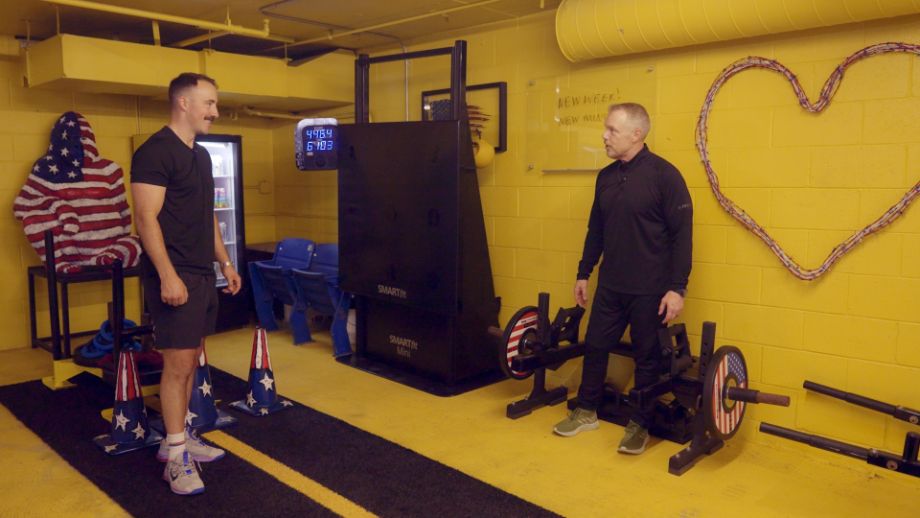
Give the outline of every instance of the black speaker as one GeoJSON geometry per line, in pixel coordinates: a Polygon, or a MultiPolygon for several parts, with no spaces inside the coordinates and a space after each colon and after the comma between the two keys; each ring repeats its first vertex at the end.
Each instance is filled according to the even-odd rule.
{"type": "Polygon", "coordinates": [[[495,298],[478,186],[468,127],[465,121],[438,121],[344,125],[339,128],[339,238],[341,287],[358,297],[358,355],[449,383],[497,369],[496,346],[487,328],[497,324],[499,304],[495,298]]]}

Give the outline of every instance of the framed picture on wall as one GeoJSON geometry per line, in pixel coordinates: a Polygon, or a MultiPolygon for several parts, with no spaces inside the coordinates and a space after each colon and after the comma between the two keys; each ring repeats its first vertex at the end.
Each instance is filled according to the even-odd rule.
{"type": "MultiPolygon", "coordinates": [[[[467,104],[473,138],[481,137],[490,143],[495,147],[495,152],[504,152],[507,148],[507,82],[495,82],[466,86],[466,92],[467,104]]],[[[421,92],[422,121],[443,120],[449,120],[451,116],[451,102],[449,89],[441,89],[421,92]]]]}

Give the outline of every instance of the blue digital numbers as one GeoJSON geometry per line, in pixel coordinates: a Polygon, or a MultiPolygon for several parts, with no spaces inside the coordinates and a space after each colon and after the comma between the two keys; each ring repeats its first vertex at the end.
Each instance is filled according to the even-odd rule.
{"type": "Polygon", "coordinates": [[[314,128],[309,128],[305,129],[305,137],[309,140],[314,140],[329,139],[333,138],[333,129],[329,128],[319,127],[314,128]]]}
{"type": "Polygon", "coordinates": [[[334,127],[327,127],[320,126],[316,127],[308,127],[303,129],[303,139],[304,151],[308,153],[323,152],[331,152],[335,150],[335,134],[334,127]]]}

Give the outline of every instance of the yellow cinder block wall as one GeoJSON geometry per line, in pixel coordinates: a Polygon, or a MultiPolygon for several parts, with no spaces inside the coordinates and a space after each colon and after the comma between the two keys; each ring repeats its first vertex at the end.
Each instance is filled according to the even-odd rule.
{"type": "MultiPolygon", "coordinates": [[[[28,288],[26,270],[29,266],[41,264],[39,257],[26,240],[20,224],[13,216],[13,201],[28,175],[33,163],[48,146],[50,132],[56,119],[65,111],[74,110],[84,115],[93,127],[101,155],[116,162],[123,168],[128,188],[133,136],[154,133],[169,121],[167,104],[124,95],[106,95],[23,88],[22,82],[23,73],[21,59],[1,58],[0,63],[0,201],[0,213],[5,214],[0,220],[0,272],[6,287],[0,295],[0,306],[7,309],[0,314],[0,328],[4,329],[0,350],[30,346],[28,288]]],[[[244,203],[246,233],[248,242],[271,241],[275,239],[273,151],[273,121],[233,116],[232,110],[224,110],[223,117],[213,127],[213,133],[239,134],[243,136],[244,203]]],[[[70,292],[71,331],[89,330],[98,327],[106,317],[106,305],[111,299],[111,284],[99,282],[71,285],[70,292]]],[[[42,278],[36,282],[38,332],[40,336],[49,336],[49,318],[46,286],[42,278]]],[[[136,279],[126,281],[127,316],[133,319],[139,314],[139,294],[136,279]]]]}
{"type": "MultiPolygon", "coordinates": [[[[735,60],[754,54],[776,59],[792,69],[813,99],[832,70],[845,57],[869,44],[890,41],[920,42],[920,17],[910,17],[574,64],[565,61],[557,47],[552,14],[541,15],[411,44],[409,50],[450,46],[455,39],[468,40],[468,83],[508,82],[508,151],[478,173],[496,290],[503,300],[502,322],[522,305],[535,304],[538,291],[549,291],[554,307],[573,305],[571,291],[591,203],[595,172],[544,173],[529,160],[543,149],[558,149],[559,131],[528,135],[528,124],[536,120],[532,88],[547,82],[569,88],[614,84],[624,101],[640,96],[654,118],[649,146],[681,168],[695,202],[694,263],[683,321],[689,326],[695,350],[704,319],[718,323],[717,345],[733,344],[744,350],[753,387],[793,396],[791,409],[751,405],[741,435],[760,442],[771,440],[756,432],[756,420],[766,421],[899,452],[909,424],[802,390],[805,378],[908,407],[920,407],[920,214],[920,207],[912,207],[900,220],[864,242],[821,279],[809,283],[795,279],[757,238],[724,213],[713,197],[694,145],[695,124],[705,93],[720,71],[735,60]]],[[[833,246],[880,215],[917,182],[920,163],[920,70],[913,55],[884,55],[851,66],[833,104],[819,117],[802,112],[784,79],[765,71],[750,71],[734,78],[716,99],[710,122],[710,155],[725,192],[762,223],[795,258],[810,268],[820,264],[833,246]]],[[[278,177],[279,232],[335,238],[334,175],[294,173],[292,166],[278,177]]],[[[386,63],[371,68],[371,112],[375,121],[404,120],[406,107],[403,63],[386,63]]],[[[448,87],[448,61],[431,58],[409,62],[409,119],[418,120],[421,91],[448,87]]],[[[290,127],[275,131],[276,165],[291,164],[290,127]]],[[[577,365],[566,365],[555,378],[574,389],[581,375],[577,365]]],[[[630,382],[626,362],[616,361],[610,379],[622,387],[630,382]]],[[[583,131],[600,147],[602,126],[583,131]]]]}

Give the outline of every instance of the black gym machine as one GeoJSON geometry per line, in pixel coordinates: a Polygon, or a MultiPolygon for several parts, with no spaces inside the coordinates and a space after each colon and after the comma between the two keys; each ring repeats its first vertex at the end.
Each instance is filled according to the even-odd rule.
{"type": "MultiPolygon", "coordinates": [[[[598,409],[598,418],[625,426],[635,409],[654,407],[654,420],[650,428],[650,434],[678,443],[691,444],[670,458],[669,472],[678,476],[689,470],[703,454],[712,454],[737,432],[744,415],[747,402],[789,406],[789,396],[759,392],[748,388],[747,368],[742,352],[734,346],[714,347],[716,325],[712,322],[704,322],[699,358],[692,356],[686,328],[683,324],[673,325],[659,332],[663,369],[659,381],[641,389],[632,389],[625,395],[608,386],[605,392],[604,404],[598,409]],[[660,397],[671,393],[674,398],[665,403],[660,397]]],[[[579,325],[584,312],[582,307],[560,308],[553,321],[549,322],[549,293],[539,293],[538,306],[526,306],[517,311],[504,329],[492,328],[491,333],[500,337],[499,362],[504,373],[514,379],[522,380],[534,375],[533,389],[525,399],[508,404],[506,416],[516,420],[543,406],[559,404],[567,399],[567,388],[563,386],[546,390],[546,368],[557,370],[566,360],[585,355],[585,344],[578,342],[579,325]]],[[[627,344],[613,344],[610,353],[632,358],[632,348],[627,344]]]]}
{"type": "Polygon", "coordinates": [[[373,57],[361,54],[355,64],[356,123],[339,126],[335,157],[338,169],[339,272],[341,289],[354,295],[356,314],[355,354],[343,360],[355,367],[444,397],[501,379],[493,358],[493,342],[486,329],[498,323],[500,300],[495,296],[466,103],[466,41],[456,41],[452,47],[373,57]],[[450,55],[450,120],[369,123],[370,68],[373,64],[450,55]]]}

